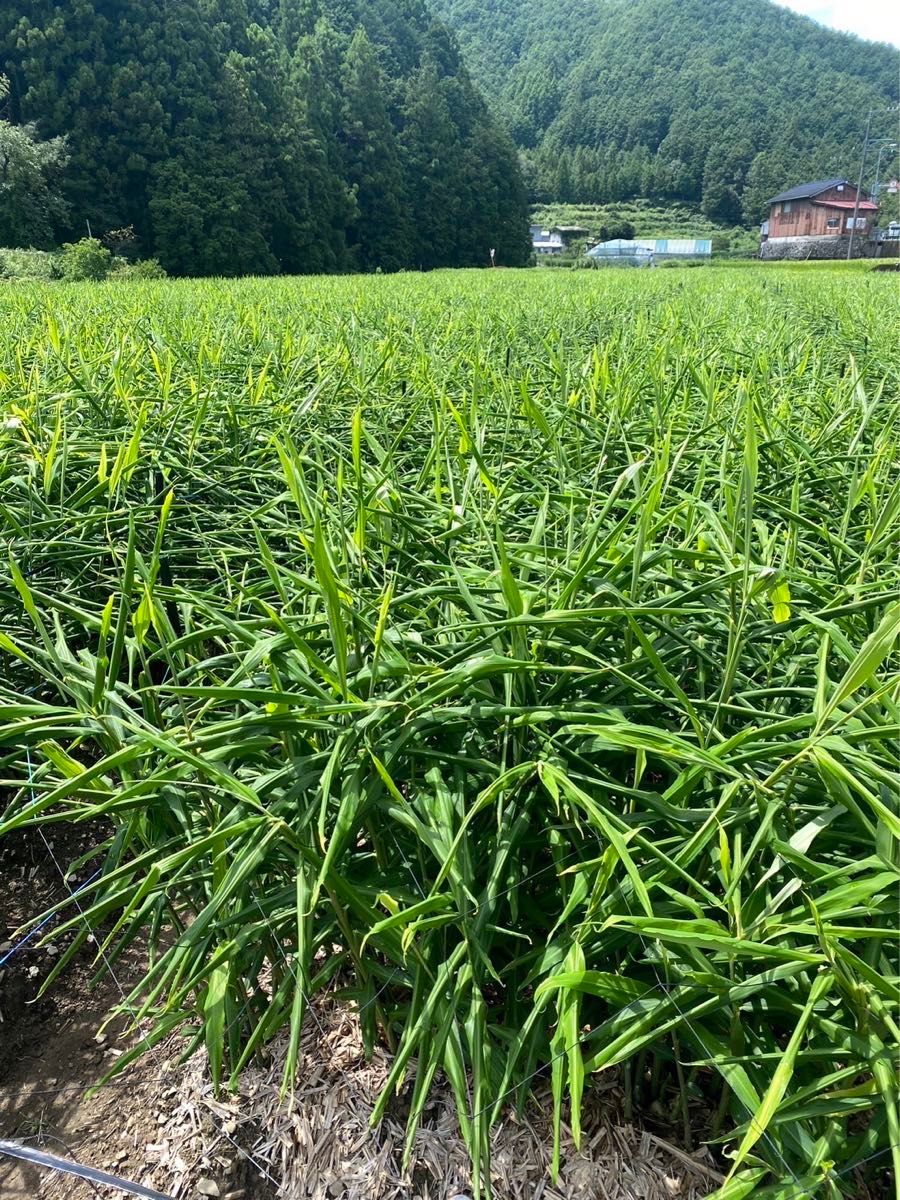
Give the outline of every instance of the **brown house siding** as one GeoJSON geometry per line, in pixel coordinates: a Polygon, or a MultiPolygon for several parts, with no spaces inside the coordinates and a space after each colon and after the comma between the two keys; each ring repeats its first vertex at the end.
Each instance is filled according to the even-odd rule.
{"type": "MultiPolygon", "coordinates": [[[[846,186],[840,190],[836,187],[821,193],[813,199],[800,199],[772,204],[770,209],[768,237],[814,237],[843,236],[849,232],[847,221],[853,216],[852,208],[828,207],[829,201],[843,205],[855,202],[856,190],[846,186]]],[[[861,219],[871,219],[871,211],[861,210],[859,215],[861,219]]],[[[863,192],[863,204],[868,199],[863,192]]]]}
{"type": "Polygon", "coordinates": [[[846,230],[846,218],[852,215],[852,210],[830,209],[821,204],[815,204],[808,200],[797,200],[774,205],[769,222],[769,236],[774,237],[842,235],[846,230]]]}

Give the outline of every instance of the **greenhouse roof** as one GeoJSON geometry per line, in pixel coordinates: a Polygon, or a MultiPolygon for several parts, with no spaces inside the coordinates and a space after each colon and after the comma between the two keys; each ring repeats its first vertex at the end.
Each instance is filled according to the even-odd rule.
{"type": "Polygon", "coordinates": [[[652,248],[656,254],[665,255],[698,257],[699,256],[710,256],[712,252],[712,241],[708,238],[701,238],[673,239],[650,239],[641,243],[652,248]]]}
{"type": "Polygon", "coordinates": [[[648,243],[625,239],[614,239],[599,244],[588,252],[589,256],[596,257],[611,257],[620,256],[649,257],[653,252],[653,247],[648,243]]]}
{"type": "Polygon", "coordinates": [[[643,257],[653,255],[679,257],[709,257],[712,252],[712,239],[663,239],[615,239],[601,243],[588,252],[590,256],[597,258],[623,256],[643,257]]]}

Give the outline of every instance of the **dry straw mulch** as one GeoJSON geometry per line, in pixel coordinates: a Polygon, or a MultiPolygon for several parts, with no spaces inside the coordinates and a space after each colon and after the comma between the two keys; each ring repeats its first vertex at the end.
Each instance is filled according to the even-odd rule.
{"type": "MultiPolygon", "coordinates": [[[[450,1200],[471,1195],[468,1161],[449,1091],[437,1087],[425,1112],[408,1173],[401,1171],[406,1123],[402,1095],[377,1130],[369,1129],[369,1116],[389,1071],[389,1056],[380,1050],[366,1063],[358,1025],[351,1011],[329,1000],[316,1005],[303,1037],[300,1081],[294,1094],[282,1102],[279,1093],[282,1046],[275,1045],[268,1068],[246,1071],[239,1096],[214,1098],[201,1055],[185,1068],[180,1095],[150,1151],[155,1162],[154,1179],[178,1198],[212,1194],[239,1200],[273,1197],[279,1200],[450,1200]]],[[[586,1134],[580,1152],[565,1144],[559,1181],[551,1185],[549,1174],[551,1139],[549,1098],[542,1095],[522,1122],[508,1115],[494,1131],[491,1157],[496,1200],[696,1200],[709,1194],[721,1180],[705,1151],[689,1157],[653,1135],[616,1122],[621,1098],[615,1084],[605,1085],[602,1077],[592,1091],[585,1115],[586,1134]]]]}

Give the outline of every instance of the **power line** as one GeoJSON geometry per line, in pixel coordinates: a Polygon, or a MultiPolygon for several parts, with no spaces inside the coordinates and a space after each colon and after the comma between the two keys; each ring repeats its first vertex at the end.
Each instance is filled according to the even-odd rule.
{"type": "Polygon", "coordinates": [[[865,131],[858,183],[848,245],[847,262],[851,260],[854,243],[866,162],[867,161],[872,119],[875,114],[882,115],[889,112],[896,113],[899,109],[895,106],[889,109],[870,109],[868,113],[865,131]]]}

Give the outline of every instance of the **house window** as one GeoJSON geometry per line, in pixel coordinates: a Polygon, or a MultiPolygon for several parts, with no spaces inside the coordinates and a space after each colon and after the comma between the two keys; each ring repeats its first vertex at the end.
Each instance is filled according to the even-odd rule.
{"type": "Polygon", "coordinates": [[[843,192],[845,189],[845,185],[843,184],[838,184],[836,190],[839,192],[843,192]]]}
{"type": "Polygon", "coordinates": [[[832,229],[836,229],[840,227],[840,219],[835,217],[827,219],[827,228],[832,229]]]}
{"type": "Polygon", "coordinates": [[[788,201],[783,203],[781,210],[783,214],[787,214],[791,213],[793,206],[792,202],[788,201]]]}

